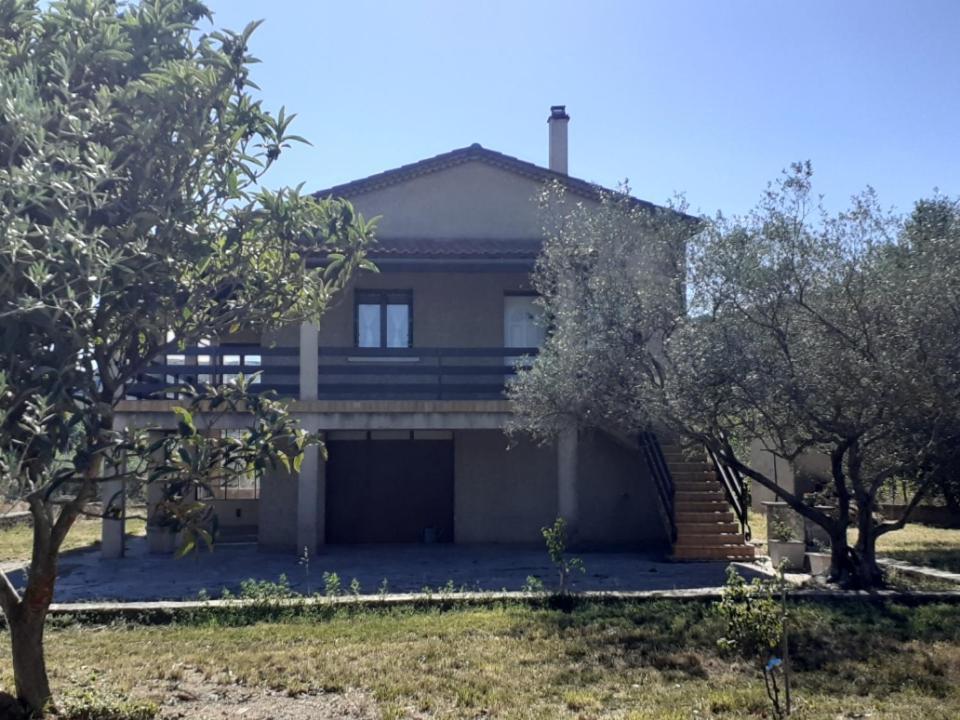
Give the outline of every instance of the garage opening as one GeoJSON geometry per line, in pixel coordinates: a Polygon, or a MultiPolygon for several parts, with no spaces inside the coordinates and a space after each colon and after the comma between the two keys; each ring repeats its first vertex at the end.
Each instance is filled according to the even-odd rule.
{"type": "Polygon", "coordinates": [[[452,438],[436,433],[425,436],[403,432],[397,439],[378,439],[377,435],[363,434],[362,439],[339,439],[334,435],[327,441],[328,457],[326,472],[326,543],[336,544],[452,542],[454,537],[454,447],[452,438]]]}

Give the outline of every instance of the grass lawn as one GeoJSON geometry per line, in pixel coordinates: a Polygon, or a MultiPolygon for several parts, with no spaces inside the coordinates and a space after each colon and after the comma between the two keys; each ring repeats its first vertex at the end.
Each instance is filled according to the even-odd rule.
{"type": "MultiPolygon", "coordinates": [[[[12,528],[0,529],[0,562],[21,561],[29,559],[32,545],[32,527],[25,525],[12,528]]],[[[81,518],[75,524],[67,536],[63,546],[63,551],[95,547],[99,545],[101,534],[101,521],[96,518],[81,518]]],[[[128,535],[145,535],[145,521],[137,519],[128,519],[126,523],[126,530],[128,535]]]]}
{"type": "MultiPolygon", "coordinates": [[[[89,695],[102,691],[155,702],[163,717],[197,717],[380,718],[616,718],[624,720],[687,718],[769,718],[759,663],[720,654],[715,645],[723,630],[709,603],[662,601],[623,605],[584,605],[571,613],[514,605],[492,608],[343,612],[327,618],[295,618],[237,626],[186,624],[169,626],[65,627],[48,630],[47,645],[52,681],[61,698],[80,690],[89,695]],[[206,715],[194,704],[199,696],[216,698],[217,714],[206,715]],[[269,713],[247,712],[266,698],[269,713]],[[308,714],[298,714],[297,706],[312,708],[308,714]]],[[[796,607],[791,629],[795,701],[800,719],[895,718],[903,720],[960,717],[960,606],[939,605],[917,606],[847,604],[796,607]]],[[[12,688],[7,637],[0,631],[0,688],[12,688]]]]}
{"type": "Polygon", "coordinates": [[[908,524],[904,529],[881,536],[877,543],[878,555],[906,561],[913,564],[927,566],[960,573],[960,529],[947,529],[918,524],[908,524]]]}
{"type": "MultiPolygon", "coordinates": [[[[918,565],[931,567],[960,573],[960,529],[945,529],[910,522],[903,529],[881,536],[877,543],[878,556],[898,559],[918,565]]],[[[753,539],[766,545],[767,530],[765,513],[750,512],[750,523],[753,539]]],[[[856,529],[850,529],[848,535],[851,544],[856,542],[857,533],[856,529]]]]}

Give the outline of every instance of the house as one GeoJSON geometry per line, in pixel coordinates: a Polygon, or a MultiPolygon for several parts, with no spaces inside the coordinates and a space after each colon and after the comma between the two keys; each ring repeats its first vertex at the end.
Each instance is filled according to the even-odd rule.
{"type": "MultiPolygon", "coordinates": [[[[164,374],[188,373],[197,378],[261,369],[263,385],[295,399],[291,406],[305,428],[324,433],[328,461],[311,447],[297,476],[280,473],[210,497],[223,529],[255,535],[262,547],[316,550],[326,543],[419,543],[426,542],[542,544],[540,529],[562,514],[573,527],[578,546],[662,550],[683,558],[752,557],[730,514],[721,486],[706,463],[686,461],[675,446],[662,448],[654,439],[627,441],[601,433],[566,431],[551,447],[507,438],[502,431],[511,413],[502,391],[519,358],[534,354],[543,336],[529,276],[542,241],[542,222],[535,199],[547,182],[560,181],[578,200],[597,203],[597,187],[567,174],[567,115],[563,106],[554,106],[549,117],[549,167],[541,167],[476,144],[318,192],[349,199],[366,217],[381,216],[378,247],[370,253],[380,272],[359,274],[317,327],[307,324],[267,335],[233,338],[215,347],[192,348],[158,366],[164,374]]],[[[169,423],[169,400],[131,399],[119,406],[120,423],[169,423]]],[[[161,385],[130,388],[144,396],[161,385]]]]}

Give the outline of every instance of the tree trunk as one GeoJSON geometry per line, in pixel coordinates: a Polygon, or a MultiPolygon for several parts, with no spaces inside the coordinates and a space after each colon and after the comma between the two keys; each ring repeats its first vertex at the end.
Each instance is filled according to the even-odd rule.
{"type": "Polygon", "coordinates": [[[856,545],[856,586],[862,589],[869,589],[882,586],[884,582],[883,574],[876,562],[876,541],[875,524],[873,518],[873,504],[866,498],[858,499],[858,537],[856,545]]]}
{"type": "Polygon", "coordinates": [[[831,565],[829,581],[845,586],[850,583],[853,572],[845,525],[830,535],[831,565]]]}
{"type": "Polygon", "coordinates": [[[46,668],[43,643],[44,625],[47,608],[32,608],[23,601],[8,617],[12,651],[13,668],[17,699],[34,715],[40,715],[52,698],[46,668]]]}

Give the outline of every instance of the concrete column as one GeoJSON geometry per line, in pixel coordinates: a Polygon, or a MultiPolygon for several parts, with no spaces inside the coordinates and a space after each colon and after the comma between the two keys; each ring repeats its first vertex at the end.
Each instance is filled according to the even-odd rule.
{"type": "Polygon", "coordinates": [[[313,400],[318,398],[318,327],[312,323],[305,322],[300,325],[299,342],[299,372],[300,400],[313,400]]]}
{"type": "MultiPolygon", "coordinates": [[[[316,477],[316,542],[318,547],[322,547],[325,543],[325,511],[326,489],[326,463],[318,447],[318,467],[316,477]]],[[[321,439],[325,440],[325,436],[321,439]]]]}
{"type": "Polygon", "coordinates": [[[313,445],[306,448],[297,480],[297,484],[296,553],[301,556],[306,548],[311,556],[315,555],[319,544],[322,540],[324,531],[325,499],[325,463],[321,456],[321,447],[313,445]]]}
{"type": "Polygon", "coordinates": [[[160,503],[163,499],[164,488],[161,483],[154,482],[146,484],[146,512],[148,520],[151,520],[154,516],[160,503]]]}
{"type": "MultiPolygon", "coordinates": [[[[146,530],[146,536],[148,552],[152,554],[168,554],[174,551],[175,541],[168,530],[153,524],[158,512],[158,508],[165,496],[165,484],[160,482],[147,482],[145,486],[147,523],[146,530]]],[[[148,435],[148,442],[152,444],[161,439],[165,433],[161,431],[150,431],[148,435]]],[[[158,450],[150,459],[151,464],[161,462],[163,453],[158,450]]]]}
{"type": "Polygon", "coordinates": [[[571,423],[562,429],[558,435],[557,444],[558,515],[566,520],[568,532],[568,541],[576,540],[579,518],[578,477],[578,430],[575,424],[571,423]]]}
{"type": "Polygon", "coordinates": [[[117,519],[107,518],[102,519],[101,542],[101,557],[110,559],[121,558],[124,554],[125,512],[125,505],[124,480],[121,478],[103,481],[100,486],[102,507],[104,514],[115,509],[119,509],[120,513],[117,519]]]}

